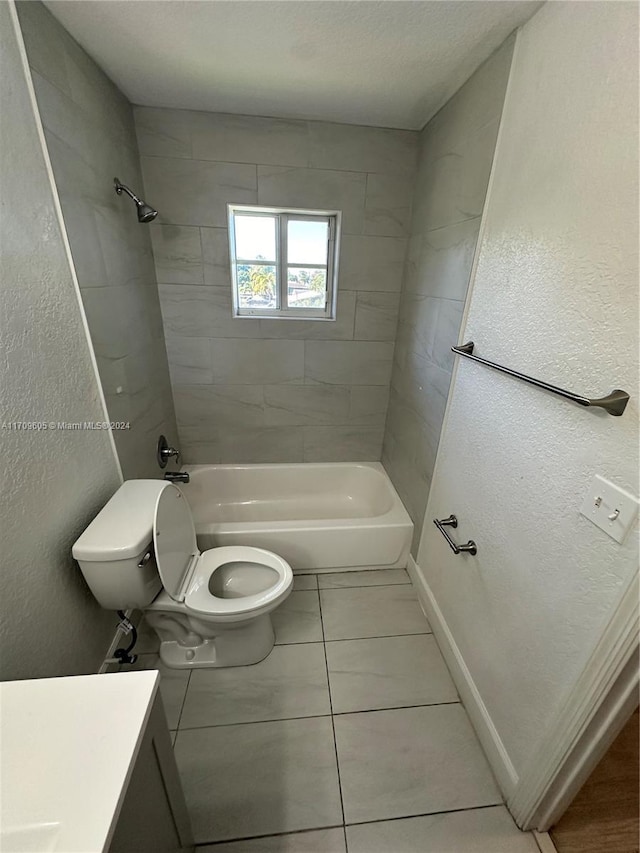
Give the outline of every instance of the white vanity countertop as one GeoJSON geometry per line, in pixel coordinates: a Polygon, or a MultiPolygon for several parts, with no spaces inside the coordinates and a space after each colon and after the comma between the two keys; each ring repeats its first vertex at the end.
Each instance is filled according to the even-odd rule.
{"type": "Polygon", "coordinates": [[[1,851],[99,853],[107,849],[138,752],[159,684],[159,674],[155,671],[132,672],[9,682],[0,683],[0,752],[2,764],[0,795],[1,851]]]}

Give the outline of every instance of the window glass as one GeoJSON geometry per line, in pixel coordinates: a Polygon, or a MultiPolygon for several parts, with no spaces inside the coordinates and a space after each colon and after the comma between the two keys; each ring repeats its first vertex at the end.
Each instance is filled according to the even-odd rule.
{"type": "Polygon", "coordinates": [[[288,264],[312,264],[327,265],[328,239],[328,221],[297,220],[289,218],[288,225],[288,237],[287,241],[288,251],[288,264]]]}
{"type": "Polygon", "coordinates": [[[276,217],[257,215],[235,215],[235,231],[236,255],[238,259],[247,260],[263,260],[275,262],[276,258],[276,217]]]}
{"type": "Polygon", "coordinates": [[[326,301],[326,268],[304,268],[288,267],[288,280],[287,299],[289,308],[320,308],[324,309],[326,301]]]}
{"type": "Polygon", "coordinates": [[[335,320],[340,218],[340,211],[294,210],[229,204],[229,240],[232,279],[233,317],[288,317],[298,319],[335,320]]]}
{"type": "Polygon", "coordinates": [[[238,304],[240,308],[262,308],[275,309],[277,305],[277,289],[276,266],[243,264],[239,263],[237,269],[238,304]]]}

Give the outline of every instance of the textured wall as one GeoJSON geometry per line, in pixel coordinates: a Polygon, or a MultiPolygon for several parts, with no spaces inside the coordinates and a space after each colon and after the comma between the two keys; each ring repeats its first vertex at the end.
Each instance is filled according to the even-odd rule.
{"type": "Polygon", "coordinates": [[[140,193],[142,184],[131,105],[40,2],[19,2],[17,6],[70,244],[111,420],[130,422],[130,429],[115,432],[116,444],[125,478],[154,477],[160,474],[154,455],[158,435],[163,432],[174,441],[177,436],[150,239],[150,230],[159,226],[138,224],[133,203],[113,190],[114,175],[140,193]]]}
{"type": "Polygon", "coordinates": [[[160,211],[160,226],[151,231],[181,444],[190,462],[248,462],[372,460],[380,459],[406,241],[409,230],[417,137],[413,132],[136,107],[135,114],[146,192],[160,211]],[[337,322],[232,319],[226,205],[230,202],[313,208],[336,208],[344,211],[337,322]]]}
{"type": "Polygon", "coordinates": [[[417,551],[444,415],[453,364],[450,347],[457,342],[504,97],[513,48],[511,37],[466,83],[420,133],[418,176],[414,195],[412,225],[403,283],[382,460],[414,523],[413,553],[417,551]]]}
{"type": "Polygon", "coordinates": [[[634,3],[549,3],[523,28],[516,49],[464,337],[475,340],[478,354],[583,394],[599,396],[621,387],[632,395],[622,418],[582,408],[461,358],[456,370],[426,518],[456,513],[462,523],[455,536],[477,540],[478,558],[453,557],[432,523],[426,524],[417,558],[518,775],[533,758],[546,727],[574,684],[638,565],[637,530],[621,546],[578,513],[594,473],[600,474],[638,495],[638,10],[634,3]]]}
{"type": "MultiPolygon", "coordinates": [[[[2,532],[2,566],[0,577],[0,680],[94,672],[103,658],[114,629],[113,615],[101,610],[92,597],[71,554],[71,544],[119,484],[118,465],[107,433],[100,431],[56,431],[18,432],[1,430],[3,475],[0,493],[0,528],[2,532]]],[[[3,192],[0,200],[2,307],[0,314],[0,366],[2,393],[1,421],[103,421],[105,417],[81,315],[81,311],[65,249],[29,95],[17,37],[12,26],[9,3],[0,3],[0,90],[2,115],[12,119],[0,122],[0,183],[3,192]]]]}

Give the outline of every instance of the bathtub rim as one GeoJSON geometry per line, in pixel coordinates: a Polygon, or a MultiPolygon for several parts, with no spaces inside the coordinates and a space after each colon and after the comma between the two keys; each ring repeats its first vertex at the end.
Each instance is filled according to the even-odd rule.
{"type": "MultiPolygon", "coordinates": [[[[228,529],[238,532],[266,532],[275,528],[283,532],[292,532],[353,527],[364,528],[368,527],[377,528],[382,524],[391,527],[403,527],[409,524],[413,527],[413,522],[408,513],[387,472],[381,462],[332,462],[326,463],[245,463],[237,464],[195,463],[184,464],[183,470],[191,473],[209,469],[229,471],[246,470],[317,469],[362,468],[372,470],[383,479],[391,498],[391,508],[384,513],[373,516],[365,516],[317,518],[271,520],[267,521],[251,521],[195,522],[197,533],[211,533],[222,532],[228,529]]],[[[184,492],[188,500],[189,491],[187,486],[184,492]]]]}

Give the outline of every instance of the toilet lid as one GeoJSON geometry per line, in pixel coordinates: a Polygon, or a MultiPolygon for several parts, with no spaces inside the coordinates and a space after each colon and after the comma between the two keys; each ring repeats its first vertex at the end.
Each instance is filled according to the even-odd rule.
{"type": "Polygon", "coordinates": [[[164,589],[174,600],[181,601],[184,597],[183,586],[194,555],[198,555],[195,529],[191,512],[185,497],[174,485],[170,484],[158,495],[155,510],[153,535],[156,560],[159,573],[164,589]]]}

